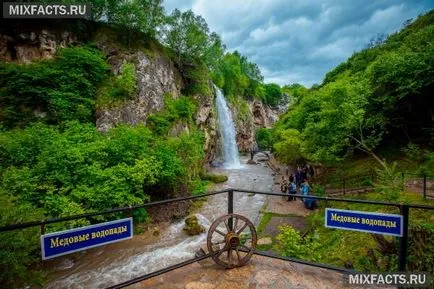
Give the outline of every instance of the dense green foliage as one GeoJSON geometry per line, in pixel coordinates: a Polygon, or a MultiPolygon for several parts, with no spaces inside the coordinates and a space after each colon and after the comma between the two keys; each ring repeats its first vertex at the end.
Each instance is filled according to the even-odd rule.
{"type": "MultiPolygon", "coordinates": [[[[275,130],[276,152],[283,157],[287,154],[288,146],[281,142],[297,143],[299,146],[298,157],[303,157],[318,163],[328,163],[343,159],[352,154],[353,150],[362,150],[375,158],[385,167],[385,162],[376,155],[375,150],[380,146],[395,143],[407,145],[401,140],[405,139],[418,143],[429,144],[433,127],[432,112],[427,104],[430,103],[430,93],[434,86],[434,11],[431,11],[405,27],[401,32],[392,35],[385,41],[378,41],[376,46],[358,52],[327,74],[322,85],[307,92],[302,89],[286,87],[296,92],[296,103],[278,123],[275,130]],[[284,136],[286,130],[295,130],[299,133],[292,132],[284,136]]],[[[293,157],[286,158],[293,161],[293,157]]]]}
{"type": "Polygon", "coordinates": [[[115,76],[113,75],[107,78],[99,88],[97,92],[96,101],[95,105],[97,109],[115,106],[124,101],[134,96],[136,92],[136,81],[135,68],[133,64],[129,63],[124,63],[121,67],[119,74],[115,76]]]}
{"type": "Polygon", "coordinates": [[[103,55],[94,49],[83,47],[61,49],[54,61],[49,60],[27,65],[9,64],[0,64],[0,104],[0,121],[4,127],[23,126],[42,117],[47,123],[56,123],[67,120],[92,121],[96,87],[108,74],[108,66],[103,59],[103,55]]]}
{"type": "Polygon", "coordinates": [[[260,128],[256,130],[255,135],[255,139],[258,146],[261,150],[268,150],[272,145],[272,130],[270,129],[264,128],[260,128]]]}
{"type": "Polygon", "coordinates": [[[238,98],[251,100],[251,99],[256,98],[261,100],[266,104],[270,106],[277,106],[282,100],[283,94],[279,85],[271,83],[272,84],[263,84],[263,77],[258,66],[254,63],[250,62],[247,57],[243,56],[237,51],[231,53],[226,53],[222,59],[220,60],[212,71],[212,77],[213,81],[218,87],[222,88],[226,96],[230,99],[238,98]]]}
{"type": "MultiPolygon", "coordinates": [[[[165,109],[148,118],[148,128],[143,125],[132,126],[120,125],[104,134],[98,132],[93,122],[95,106],[102,107],[114,105],[136,95],[136,80],[134,64],[123,63],[118,75],[111,75],[101,53],[94,49],[83,47],[61,49],[54,59],[41,61],[27,65],[1,64],[1,102],[5,104],[1,109],[0,152],[0,198],[3,204],[0,225],[97,211],[142,203],[151,199],[155,200],[193,193],[201,193],[204,189],[204,183],[200,178],[204,139],[202,134],[196,130],[193,117],[196,112],[196,105],[192,98],[184,96],[174,99],[167,95],[165,99],[165,109]],[[179,122],[190,127],[187,131],[170,131],[179,122]]],[[[1,250],[0,279],[2,284],[24,285],[25,280],[40,282],[38,275],[27,270],[30,265],[37,270],[37,262],[40,258],[37,234],[31,229],[0,235],[1,250]]],[[[81,219],[74,221],[50,225],[48,231],[62,229],[89,224],[90,220],[81,219]]],[[[136,210],[133,215],[136,221],[143,222],[149,221],[149,215],[143,210],[136,210]]],[[[94,222],[120,217],[116,216],[96,217],[94,222]]]]}
{"type": "Polygon", "coordinates": [[[195,14],[190,10],[182,12],[177,9],[175,9],[167,21],[164,31],[163,41],[173,52],[178,63],[192,63],[200,59],[211,66],[222,56],[225,48],[223,47],[222,42],[218,34],[214,33],[210,33],[207,23],[201,16],[195,14]]]}
{"type": "Polygon", "coordinates": [[[284,224],[284,225],[279,226],[279,232],[276,237],[277,243],[274,248],[278,252],[283,256],[288,257],[292,257],[308,261],[319,261],[320,257],[318,253],[318,249],[323,245],[316,240],[312,240],[309,242],[305,241],[296,230],[292,227],[288,225],[284,224]]]}

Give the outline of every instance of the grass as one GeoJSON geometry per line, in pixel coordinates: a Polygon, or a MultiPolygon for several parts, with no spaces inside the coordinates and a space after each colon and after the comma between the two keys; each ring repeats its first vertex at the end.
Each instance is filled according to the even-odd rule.
{"type": "Polygon", "coordinates": [[[269,213],[265,212],[262,216],[259,224],[257,228],[257,231],[258,235],[261,235],[266,226],[271,220],[273,216],[273,213],[269,213]]]}
{"type": "MultiPolygon", "coordinates": [[[[351,265],[357,270],[378,270],[378,268],[385,271],[397,269],[389,266],[396,266],[396,254],[391,254],[387,256],[383,256],[376,252],[377,244],[371,234],[358,232],[324,228],[324,211],[326,207],[373,212],[377,212],[399,214],[398,208],[366,204],[335,202],[320,202],[320,209],[314,214],[307,217],[310,225],[315,229],[311,235],[316,237],[319,242],[323,245],[319,250],[319,254],[321,258],[320,262],[340,266],[351,265]],[[369,251],[374,252],[378,263],[374,264],[371,257],[368,257],[369,251]]],[[[420,226],[434,230],[434,211],[430,211],[417,209],[410,209],[410,216],[409,218],[410,226],[420,226]]],[[[422,195],[408,192],[403,192],[395,202],[410,204],[419,204],[434,205],[434,201],[430,200],[424,200],[422,195]]],[[[360,199],[375,200],[382,201],[384,196],[381,193],[372,192],[355,198],[360,199]]],[[[386,237],[389,241],[394,240],[398,243],[398,238],[386,237]]]]}

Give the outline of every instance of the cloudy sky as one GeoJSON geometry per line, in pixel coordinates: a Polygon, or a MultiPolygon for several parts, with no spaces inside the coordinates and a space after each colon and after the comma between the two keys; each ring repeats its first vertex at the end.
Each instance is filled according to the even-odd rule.
{"type": "Polygon", "coordinates": [[[205,18],[211,30],[220,34],[229,51],[237,50],[259,65],[266,82],[275,82],[279,84],[300,83],[309,87],[313,84],[321,82],[325,73],[349,57],[354,52],[366,47],[372,37],[380,33],[392,33],[399,30],[405,20],[416,17],[421,13],[434,8],[434,0],[248,0],[165,0],[166,13],[170,13],[173,9],[177,8],[183,11],[189,9],[205,18]]]}

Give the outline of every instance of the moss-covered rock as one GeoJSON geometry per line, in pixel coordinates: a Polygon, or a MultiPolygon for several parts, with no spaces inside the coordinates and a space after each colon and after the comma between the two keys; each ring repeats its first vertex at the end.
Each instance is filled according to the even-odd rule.
{"type": "Polygon", "coordinates": [[[187,217],[185,221],[185,226],[183,229],[187,234],[191,236],[200,234],[201,233],[205,232],[205,228],[200,224],[196,215],[192,215],[192,216],[187,217]]]}
{"type": "Polygon", "coordinates": [[[202,180],[206,180],[211,181],[215,183],[222,183],[227,181],[228,179],[229,178],[225,175],[221,174],[215,174],[204,172],[206,173],[201,173],[200,177],[201,177],[202,180]]]}

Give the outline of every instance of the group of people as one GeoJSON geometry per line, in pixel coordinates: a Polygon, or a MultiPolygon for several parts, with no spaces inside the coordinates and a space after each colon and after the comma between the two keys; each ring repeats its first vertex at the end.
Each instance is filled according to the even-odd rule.
{"type": "MultiPolygon", "coordinates": [[[[295,176],[291,173],[287,181],[283,175],[281,182],[281,189],[282,193],[288,194],[288,201],[296,200],[296,197],[292,196],[293,195],[299,193],[304,196],[309,196],[311,188],[308,182],[308,177],[307,179],[308,173],[312,177],[314,173],[310,173],[308,168],[306,167],[302,169],[298,167],[295,176]]],[[[316,204],[315,200],[311,198],[307,197],[301,199],[307,209],[313,210],[315,208],[316,204]]]]}
{"type": "Polygon", "coordinates": [[[303,181],[309,178],[314,178],[314,170],[313,166],[309,165],[306,165],[302,166],[298,166],[295,173],[295,181],[297,186],[299,187],[303,181]]]}

